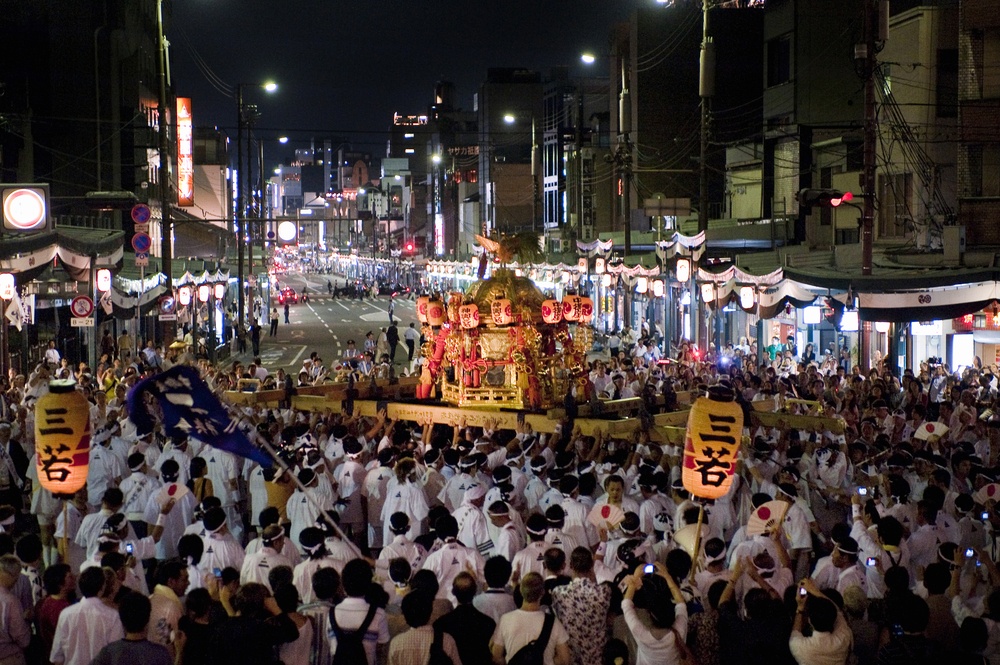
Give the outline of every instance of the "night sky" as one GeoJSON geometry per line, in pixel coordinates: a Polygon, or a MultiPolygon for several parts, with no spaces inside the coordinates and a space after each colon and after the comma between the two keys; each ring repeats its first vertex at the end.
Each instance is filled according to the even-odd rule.
{"type": "Polygon", "coordinates": [[[524,67],[545,73],[551,66],[566,65],[577,75],[606,75],[610,28],[640,6],[654,5],[654,0],[283,0],[173,0],[173,19],[167,24],[176,94],[193,98],[196,125],[216,125],[235,135],[236,101],[217,90],[196,63],[199,58],[224,85],[251,84],[271,78],[281,85],[275,96],[255,91],[245,93],[246,101],[257,101],[261,114],[258,124],[267,155],[307,146],[309,138],[337,137],[354,142],[354,147],[383,154],[392,113],[425,114],[437,79],[455,82],[458,107],[471,111],[474,95],[490,67],[524,67]],[[586,50],[600,56],[590,68],[580,63],[579,55],[586,50]],[[287,134],[292,140],[284,149],[271,139],[287,134]]]}

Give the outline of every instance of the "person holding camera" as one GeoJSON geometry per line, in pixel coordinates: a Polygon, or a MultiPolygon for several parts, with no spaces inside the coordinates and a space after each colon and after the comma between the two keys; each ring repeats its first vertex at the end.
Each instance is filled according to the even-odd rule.
{"type": "Polygon", "coordinates": [[[845,618],[833,601],[822,593],[812,579],[802,579],[798,591],[796,609],[789,645],[792,655],[800,665],[841,665],[846,662],[852,643],[852,632],[845,618]],[[808,638],[802,633],[807,621],[812,630],[808,638]]]}
{"type": "Polygon", "coordinates": [[[653,564],[639,564],[632,575],[625,577],[626,587],[621,605],[624,619],[637,647],[635,665],[678,665],[687,659],[688,649],[686,643],[688,619],[686,602],[680,589],[663,564],[658,562],[653,564]],[[638,617],[636,604],[637,600],[649,614],[650,626],[638,617]],[[669,595],[664,593],[669,588],[669,595]]]}

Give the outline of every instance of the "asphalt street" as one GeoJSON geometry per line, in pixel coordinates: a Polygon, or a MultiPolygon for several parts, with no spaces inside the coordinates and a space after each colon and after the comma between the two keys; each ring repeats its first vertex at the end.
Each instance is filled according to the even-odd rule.
{"type": "MultiPolygon", "coordinates": [[[[277,307],[281,316],[276,337],[268,337],[268,326],[263,326],[261,340],[261,361],[271,372],[280,367],[296,372],[312,351],[317,351],[327,367],[334,368],[345,353],[348,340],[354,339],[359,349],[363,348],[365,333],[371,330],[377,340],[379,328],[387,328],[389,324],[388,309],[390,296],[380,296],[375,299],[354,300],[329,297],[327,289],[327,279],[343,287],[345,281],[343,276],[291,273],[279,276],[279,287],[291,286],[299,295],[299,303],[290,304],[289,323],[284,323],[284,307],[274,300],[269,307],[277,307]],[[303,287],[308,288],[309,302],[303,303],[301,297],[303,287]]],[[[417,326],[414,301],[403,298],[395,298],[394,317],[399,328],[401,342],[396,352],[395,363],[397,371],[408,367],[407,352],[403,338],[404,329],[412,322],[417,326]]],[[[249,353],[237,357],[245,362],[253,359],[249,353]]]]}

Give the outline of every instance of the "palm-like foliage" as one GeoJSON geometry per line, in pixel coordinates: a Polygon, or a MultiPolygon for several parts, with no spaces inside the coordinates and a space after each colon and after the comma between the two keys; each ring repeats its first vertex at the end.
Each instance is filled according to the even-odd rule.
{"type": "Polygon", "coordinates": [[[477,235],[476,239],[488,252],[494,254],[500,262],[502,268],[515,259],[520,265],[538,263],[544,260],[544,255],[539,246],[539,236],[531,231],[518,233],[511,235],[504,235],[497,239],[492,239],[477,235]]]}

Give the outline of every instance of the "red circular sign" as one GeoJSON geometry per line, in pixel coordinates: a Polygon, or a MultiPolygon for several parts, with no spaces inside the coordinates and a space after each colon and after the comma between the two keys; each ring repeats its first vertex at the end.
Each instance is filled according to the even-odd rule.
{"type": "Polygon", "coordinates": [[[769,519],[771,515],[770,509],[762,506],[758,510],[758,516],[765,521],[769,519]]]}
{"type": "Polygon", "coordinates": [[[94,304],[92,299],[85,295],[80,295],[73,298],[70,305],[72,316],[79,318],[87,318],[94,312],[94,304]]]}

